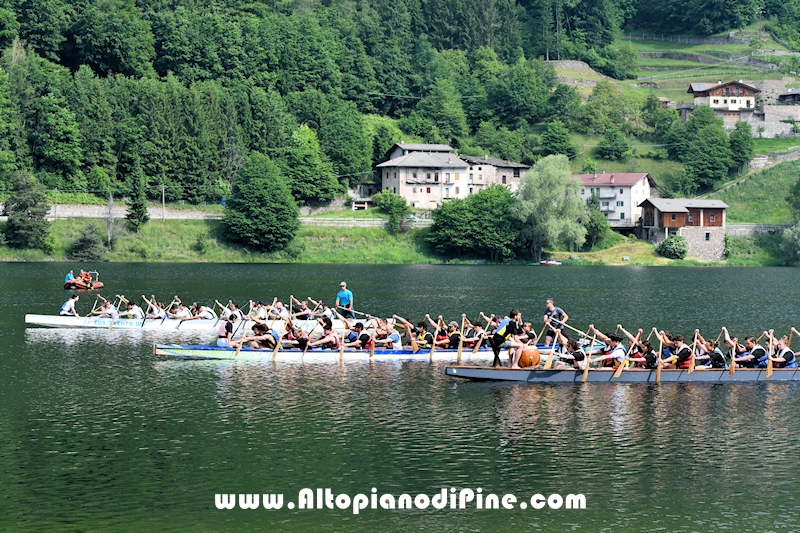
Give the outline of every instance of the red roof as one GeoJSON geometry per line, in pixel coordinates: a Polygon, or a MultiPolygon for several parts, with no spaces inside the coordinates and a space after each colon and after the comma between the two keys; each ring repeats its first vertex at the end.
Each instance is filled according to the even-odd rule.
{"type": "Polygon", "coordinates": [[[632,186],[636,184],[641,180],[646,178],[651,182],[650,185],[655,187],[655,184],[648,173],[632,173],[604,172],[606,173],[588,174],[578,174],[574,176],[580,179],[583,185],[588,187],[597,186],[608,186],[612,185],[627,186],[632,186]]]}

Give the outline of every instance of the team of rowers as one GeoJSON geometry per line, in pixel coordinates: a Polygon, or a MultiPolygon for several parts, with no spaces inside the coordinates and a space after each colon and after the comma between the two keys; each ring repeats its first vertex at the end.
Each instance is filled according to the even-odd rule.
{"type": "MultiPolygon", "coordinates": [[[[211,308],[195,303],[188,306],[176,296],[169,305],[142,296],[148,311],[118,294],[118,305],[98,295],[104,304],[90,313],[114,318],[126,316],[136,319],[218,320],[218,345],[239,348],[246,345],[253,349],[299,348],[304,350],[321,348],[332,350],[413,349],[418,350],[491,348],[494,354],[493,366],[501,366],[500,352],[508,349],[508,367],[519,368],[522,355],[530,346],[544,345],[543,355],[552,361],[554,369],[584,369],[587,364],[616,368],[622,365],[648,369],[663,368],[728,368],[731,362],[743,368],[766,368],[771,359],[774,368],[798,368],[797,358],[790,347],[791,337],[775,337],[773,330],[765,331],[759,338],[749,334],[740,342],[723,327],[716,340],[704,337],[697,329],[689,342],[681,335],[653,329],[644,340],[640,328],[635,336],[618,324],[615,331],[603,333],[590,324],[586,333],[567,324],[569,316],[549,298],[545,302],[542,331],[537,335],[531,322],[523,322],[521,313],[514,308],[504,317],[481,315],[473,323],[463,314],[461,325],[456,321],[445,322],[440,315],[435,321],[428,315],[415,324],[395,314],[391,319],[382,319],[363,314],[365,318],[356,322],[352,305],[329,307],[322,301],[300,301],[292,296],[288,306],[275,299],[269,306],[260,301],[251,302],[248,314],[231,301],[224,305],[216,300],[211,308]],[[242,325],[252,323],[252,333],[234,339],[242,325]],[[313,329],[307,332],[295,322],[317,320],[313,329]],[[341,333],[334,331],[334,319],[342,320],[345,329],[341,333]],[[720,348],[720,337],[728,351],[727,357],[720,348]],[[282,329],[273,327],[279,319],[283,324],[282,329]],[[660,354],[655,347],[656,342],[661,348],[660,354]],[[579,334],[570,336],[569,330],[579,334]]],[[[73,307],[79,296],[74,295],[62,307],[61,314],[78,314],[73,307]]]]}

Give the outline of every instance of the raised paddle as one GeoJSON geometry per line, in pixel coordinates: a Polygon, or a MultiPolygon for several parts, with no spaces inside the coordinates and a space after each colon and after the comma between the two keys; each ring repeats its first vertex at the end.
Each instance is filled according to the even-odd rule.
{"type": "Polygon", "coordinates": [[[735,357],[736,359],[736,349],[738,342],[734,342],[734,346],[732,348],[731,361],[729,371],[729,376],[732,376],[734,374],[736,366],[735,357]]]}
{"type": "Polygon", "coordinates": [[[690,375],[694,371],[695,363],[695,352],[699,333],[697,330],[695,333],[694,339],[691,350],[690,361],[688,370],[686,375],[690,375]]]}
{"type": "Polygon", "coordinates": [[[655,383],[660,385],[661,371],[662,367],[661,356],[663,345],[663,339],[659,333],[659,347],[657,357],[657,361],[656,374],[655,383]]]}
{"type": "Polygon", "coordinates": [[[589,353],[585,355],[585,365],[583,374],[582,379],[582,383],[586,383],[590,366],[590,355],[593,349],[596,338],[596,331],[592,338],[591,342],[589,346],[589,353]]]}
{"type": "Polygon", "coordinates": [[[398,315],[394,314],[392,318],[396,320],[394,321],[400,320],[403,322],[402,327],[406,330],[409,337],[413,353],[415,354],[419,351],[419,347],[416,338],[413,333],[410,323],[398,315]],[[407,328],[405,324],[409,324],[407,328]]]}
{"type": "Polygon", "coordinates": [[[773,361],[772,357],[773,357],[772,353],[774,340],[773,330],[769,330],[769,343],[768,356],[767,369],[765,375],[766,378],[770,378],[773,373],[773,361]]]}
{"type": "Polygon", "coordinates": [[[623,369],[625,366],[634,348],[638,342],[641,336],[642,331],[638,331],[635,341],[631,343],[625,358],[618,366],[613,376],[614,379],[619,378],[623,369]]]}
{"type": "MultiPolygon", "coordinates": [[[[433,339],[430,350],[429,355],[429,360],[433,362],[433,356],[435,352],[436,346],[436,333],[444,326],[444,322],[440,317],[437,322],[437,327],[435,332],[433,332],[433,339]]],[[[427,314],[426,317],[431,318],[427,314]]]]}
{"type": "Polygon", "coordinates": [[[147,310],[144,315],[141,327],[144,327],[146,319],[147,319],[147,314],[149,314],[152,304],[143,294],[141,297],[148,305],[147,310]]]}
{"type": "Polygon", "coordinates": [[[306,353],[308,349],[309,345],[308,343],[311,342],[311,337],[316,328],[321,324],[317,320],[314,326],[310,331],[308,334],[308,339],[306,344],[301,355],[301,359],[306,353]]]}
{"type": "Polygon", "coordinates": [[[457,360],[459,364],[461,363],[463,344],[464,331],[464,327],[466,316],[465,314],[462,314],[462,320],[457,352],[457,360]]]}

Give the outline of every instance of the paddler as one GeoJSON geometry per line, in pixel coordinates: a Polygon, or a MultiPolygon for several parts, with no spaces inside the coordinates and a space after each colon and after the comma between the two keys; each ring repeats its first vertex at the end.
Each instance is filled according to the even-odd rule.
{"type": "Polygon", "coordinates": [[[457,349],[461,335],[457,321],[452,321],[447,324],[446,336],[444,339],[436,341],[436,345],[444,348],[453,349],[457,349]]]}
{"type": "Polygon", "coordinates": [[[246,342],[250,342],[250,348],[258,350],[267,349],[274,349],[280,336],[278,332],[273,329],[269,329],[266,325],[258,323],[253,326],[253,335],[247,336],[243,336],[238,340],[233,340],[229,341],[229,347],[234,348],[242,346],[246,342]]]}
{"type": "Polygon", "coordinates": [[[119,313],[120,318],[124,316],[130,317],[136,320],[140,320],[144,318],[144,312],[139,306],[132,302],[127,300],[123,297],[120,297],[126,306],[126,310],[119,313]]]}
{"type": "Polygon", "coordinates": [[[615,333],[611,332],[605,334],[596,329],[593,324],[589,324],[587,332],[596,334],[597,338],[606,345],[606,348],[599,357],[589,359],[590,363],[609,361],[613,363],[614,368],[625,363],[626,351],[622,343],[622,338],[615,333]]]}
{"type": "Polygon", "coordinates": [[[691,348],[685,344],[683,336],[680,333],[673,336],[672,341],[674,345],[673,354],[666,358],[662,359],[662,368],[671,369],[679,368],[680,369],[686,369],[690,368],[692,357],[693,356],[691,348]]]}
{"type": "Polygon", "coordinates": [[[61,307],[59,314],[61,316],[72,316],[80,318],[80,316],[77,312],[75,306],[79,298],[79,294],[73,294],[61,307]]]}
{"type": "Polygon", "coordinates": [[[572,370],[577,369],[584,370],[586,363],[586,354],[575,339],[568,338],[560,331],[556,341],[565,348],[563,353],[559,354],[559,361],[555,362],[553,369],[558,370],[572,370]]]}
{"type": "MultiPolygon", "coordinates": [[[[740,352],[742,346],[737,343],[735,337],[732,342],[735,353],[741,353],[740,357],[733,356],[732,363],[747,368],[767,368],[768,355],[766,350],[758,344],[756,338],[752,335],[747,335],[744,340],[744,351],[740,352]]],[[[728,337],[726,333],[726,338],[728,337]]]]}
{"type": "Polygon", "coordinates": [[[344,343],[346,348],[352,348],[364,350],[369,350],[372,346],[374,339],[372,336],[364,331],[364,326],[361,322],[357,322],[353,327],[353,331],[358,335],[356,341],[344,343]]]}
{"type": "Polygon", "coordinates": [[[774,352],[771,357],[775,368],[779,368],[783,369],[790,368],[798,368],[798,363],[795,357],[795,353],[788,347],[789,342],[787,336],[783,336],[776,341],[776,345],[773,351],[774,352]]]}
{"type": "Polygon", "coordinates": [[[218,335],[217,346],[222,347],[228,347],[233,338],[234,324],[239,320],[239,316],[234,313],[230,313],[223,321],[219,326],[218,335]]]}
{"type": "MultiPolygon", "coordinates": [[[[307,343],[308,347],[311,348],[318,346],[326,349],[335,350],[339,349],[341,341],[334,331],[332,321],[329,319],[317,319],[323,325],[323,336],[315,341],[311,341],[307,343]]],[[[354,328],[355,330],[357,326],[361,326],[361,331],[363,331],[363,325],[358,322],[354,328]]],[[[358,333],[356,333],[355,342],[358,342],[358,333]]],[[[349,344],[345,344],[346,347],[349,344]]]]}
{"type": "Polygon", "coordinates": [[[375,339],[376,347],[382,346],[382,347],[394,350],[402,350],[401,338],[398,332],[396,331],[392,322],[388,320],[380,320],[379,327],[383,334],[381,340],[375,339]]]}

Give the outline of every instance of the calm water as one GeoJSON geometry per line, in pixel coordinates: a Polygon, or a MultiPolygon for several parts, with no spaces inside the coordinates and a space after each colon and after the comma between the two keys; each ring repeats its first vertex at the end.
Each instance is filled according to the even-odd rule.
{"type": "MultiPolygon", "coordinates": [[[[0,323],[0,531],[573,531],[789,531],[798,529],[800,513],[795,444],[800,435],[800,394],[794,384],[722,385],[686,384],[656,386],[595,384],[548,386],[464,383],[443,376],[443,365],[425,363],[320,365],[170,361],[152,356],[152,342],[177,340],[161,334],[114,331],[75,332],[24,328],[24,313],[55,313],[67,296],[60,288],[65,266],[50,264],[1,264],[0,269],[0,323]],[[587,510],[433,510],[364,510],[358,517],[344,510],[216,510],[215,493],[284,493],[289,502],[304,488],[328,487],[340,493],[434,494],[445,488],[469,488],[527,498],[536,493],[585,493],[587,510]]],[[[447,266],[97,265],[108,288],[103,294],[173,296],[200,301],[287,298],[290,293],[333,301],[340,280],[354,290],[357,309],[383,315],[396,312],[417,320],[426,312],[455,319],[463,312],[505,312],[513,306],[538,323],[545,298],[552,295],[577,325],[661,327],[690,336],[695,326],[714,339],[723,324],[738,336],[772,327],[781,334],[800,324],[796,306],[800,292],[797,269],[463,267],[447,266]]],[[[94,299],[86,295],[79,303],[79,311],[88,312],[94,299]]]]}

